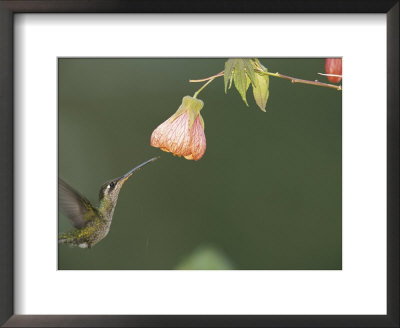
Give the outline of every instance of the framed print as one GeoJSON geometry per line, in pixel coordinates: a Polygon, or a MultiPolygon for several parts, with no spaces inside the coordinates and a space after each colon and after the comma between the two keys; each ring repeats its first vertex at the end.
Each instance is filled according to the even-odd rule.
{"type": "MultiPolygon", "coordinates": [[[[342,270],[341,142],[342,96],[340,83],[322,82],[313,88],[305,84],[301,95],[277,108],[274,103],[284,95],[267,98],[276,84],[269,75],[254,76],[266,92],[259,98],[250,85],[246,99],[249,111],[245,112],[246,104],[238,95],[233,75],[232,86],[225,97],[222,76],[203,82],[186,82],[178,99],[175,84],[168,87],[163,83],[170,78],[187,81],[187,70],[197,69],[191,73],[198,76],[205,72],[219,73],[224,66],[232,63],[238,72],[242,64],[256,66],[257,62],[250,59],[196,58],[58,58],[58,135],[59,199],[66,211],[60,206],[59,226],[58,270],[211,270],[342,270]],[[75,230],[68,221],[69,195],[73,189],[92,200],[89,206],[98,206],[89,187],[83,192],[80,183],[73,178],[81,172],[96,171],[91,160],[99,161],[117,173],[121,159],[131,157],[132,164],[139,158],[146,164],[126,180],[103,178],[99,185],[82,175],[81,182],[88,180],[88,187],[96,186],[94,197],[101,193],[98,210],[108,221],[93,230],[91,225],[75,230]],[[202,105],[193,125],[200,124],[192,144],[175,147],[174,133],[163,135],[164,121],[180,107],[186,111],[179,118],[183,119],[202,105]],[[208,162],[224,163],[224,158],[231,158],[228,166],[195,168],[208,162]],[[229,111],[221,115],[220,102],[213,103],[218,91],[229,111]],[[143,85],[153,85],[152,90],[125,93],[125,85],[130,90],[142,90],[143,85]],[[121,249],[133,250],[128,258],[115,256],[121,249]],[[138,205],[132,207],[123,206],[126,196],[138,205]],[[281,115],[265,119],[272,107],[281,115]],[[112,188],[119,195],[117,201],[105,191],[112,188]],[[253,172],[237,174],[247,165],[254,167],[253,172]],[[215,125],[229,127],[221,137],[222,130],[211,128],[215,125]],[[88,259],[81,250],[87,246],[91,248],[88,259]],[[112,215],[102,204],[110,200],[112,215]],[[92,141],[84,146],[84,139],[99,140],[97,147],[92,141]],[[115,127],[104,137],[104,131],[109,129],[111,121],[115,127]],[[160,147],[168,149],[176,155],[158,151],[160,147]],[[129,190],[141,185],[139,195],[129,190]],[[260,213],[275,213],[268,219],[260,213]],[[139,127],[132,128],[133,122],[142,122],[139,127]],[[272,173],[261,174],[257,167],[272,173]],[[247,149],[237,150],[243,142],[247,149]],[[215,146],[212,140],[220,140],[220,144],[215,146]],[[160,97],[161,102],[148,101],[160,97]],[[268,255],[268,249],[274,249],[273,254],[268,255]],[[206,214],[213,208],[214,215],[206,214]],[[158,84],[154,74],[159,74],[158,84]],[[323,112],[318,104],[324,104],[323,112]],[[315,103],[309,104],[312,96],[315,103]],[[87,230],[88,236],[81,236],[87,230]]],[[[325,66],[325,58],[258,58],[259,65],[278,66],[283,70],[305,77],[308,71],[319,71],[325,66]]],[[[181,130],[178,118],[172,123],[171,130],[181,130]]],[[[281,79],[281,87],[292,85],[285,79],[281,79]]]]}
{"type": "Polygon", "coordinates": [[[375,327],[398,327],[398,218],[398,147],[398,49],[399,5],[397,1],[311,2],[253,2],[229,1],[220,3],[108,1],[77,2],[63,1],[1,1],[1,86],[1,218],[0,323],[5,326],[158,326],[375,327]]]}

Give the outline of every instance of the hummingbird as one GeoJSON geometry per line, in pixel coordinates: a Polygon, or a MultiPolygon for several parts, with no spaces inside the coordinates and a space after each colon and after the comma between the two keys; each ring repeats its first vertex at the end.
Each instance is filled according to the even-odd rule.
{"type": "Polygon", "coordinates": [[[120,191],[123,185],[133,174],[144,166],[158,159],[160,157],[154,157],[137,166],[122,176],[117,178],[112,179],[104,183],[101,187],[99,193],[99,207],[97,208],[90,203],[88,199],[75,190],[59,177],[58,188],[59,194],[58,196],[60,208],[69,219],[74,227],[71,231],[59,234],[58,239],[59,243],[68,244],[72,246],[77,246],[81,248],[90,248],[106,237],[109,231],[120,191]]]}

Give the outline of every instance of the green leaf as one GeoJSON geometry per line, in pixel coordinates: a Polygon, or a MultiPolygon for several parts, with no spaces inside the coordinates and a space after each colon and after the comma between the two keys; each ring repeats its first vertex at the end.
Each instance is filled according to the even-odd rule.
{"type": "Polygon", "coordinates": [[[253,84],[253,93],[256,104],[258,105],[261,110],[265,112],[267,110],[265,110],[267,102],[269,95],[269,76],[267,75],[263,75],[255,74],[255,77],[257,81],[256,86],[255,88],[253,84]]]}
{"type": "Polygon", "coordinates": [[[228,59],[225,63],[224,77],[225,93],[227,93],[228,87],[230,90],[233,81],[235,86],[242,98],[246,105],[249,106],[246,97],[247,90],[251,82],[253,89],[257,87],[259,83],[257,75],[254,70],[256,66],[253,60],[245,58],[237,58],[235,59],[228,59]]]}
{"type": "Polygon", "coordinates": [[[244,68],[244,62],[241,60],[237,60],[235,64],[235,68],[233,74],[235,86],[242,98],[246,105],[248,106],[248,104],[246,98],[246,93],[248,86],[248,82],[247,80],[248,78],[244,68]]]}
{"type": "Polygon", "coordinates": [[[228,89],[231,89],[232,84],[233,80],[233,75],[232,75],[229,82],[229,86],[228,89]]]}
{"type": "Polygon", "coordinates": [[[247,91],[251,83],[251,81],[249,77],[247,75],[247,79],[246,90],[247,91]]]}
{"type": "Polygon", "coordinates": [[[261,63],[258,59],[259,58],[254,58],[256,64],[263,70],[267,70],[261,63]]]}
{"type": "Polygon", "coordinates": [[[256,84],[256,78],[254,70],[254,66],[251,60],[249,59],[242,59],[244,66],[246,72],[250,79],[253,86],[253,88],[256,84]]]}
{"type": "Polygon", "coordinates": [[[227,92],[228,84],[229,80],[231,85],[232,81],[232,75],[236,59],[227,59],[229,60],[225,62],[224,78],[225,92],[226,94],[227,92]]]}

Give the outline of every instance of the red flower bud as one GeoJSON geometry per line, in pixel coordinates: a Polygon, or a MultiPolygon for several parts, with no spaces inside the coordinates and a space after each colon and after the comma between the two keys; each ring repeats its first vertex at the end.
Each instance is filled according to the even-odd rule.
{"type": "Polygon", "coordinates": [[[174,115],[158,126],[153,132],[151,136],[151,146],[159,148],[164,151],[173,153],[174,155],[183,156],[187,159],[196,161],[202,158],[206,149],[206,140],[204,132],[204,121],[200,114],[200,111],[203,106],[203,102],[198,99],[187,96],[183,98],[182,104],[174,115]]]}
{"type": "Polygon", "coordinates": [[[326,74],[340,75],[338,76],[327,76],[328,80],[333,83],[338,83],[341,81],[342,77],[341,78],[342,72],[342,59],[340,58],[327,58],[325,62],[325,68],[326,74]]]}

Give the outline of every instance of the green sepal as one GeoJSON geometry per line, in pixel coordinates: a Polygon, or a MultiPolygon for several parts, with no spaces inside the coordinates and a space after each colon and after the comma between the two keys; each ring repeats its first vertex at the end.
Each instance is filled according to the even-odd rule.
{"type": "MultiPolygon", "coordinates": [[[[200,115],[200,111],[203,107],[205,103],[201,100],[190,96],[186,96],[182,98],[182,103],[176,112],[171,116],[171,120],[173,121],[182,114],[186,111],[188,111],[189,121],[189,128],[190,130],[197,116],[200,115]]],[[[203,124],[204,126],[204,121],[203,124]]]]}
{"type": "MultiPolygon", "coordinates": [[[[253,93],[255,101],[258,106],[261,110],[265,112],[266,110],[266,105],[268,100],[269,94],[269,77],[270,76],[266,75],[255,74],[256,82],[257,80],[256,86],[253,85],[253,93]]],[[[263,71],[267,71],[266,67],[263,71]]]]}

